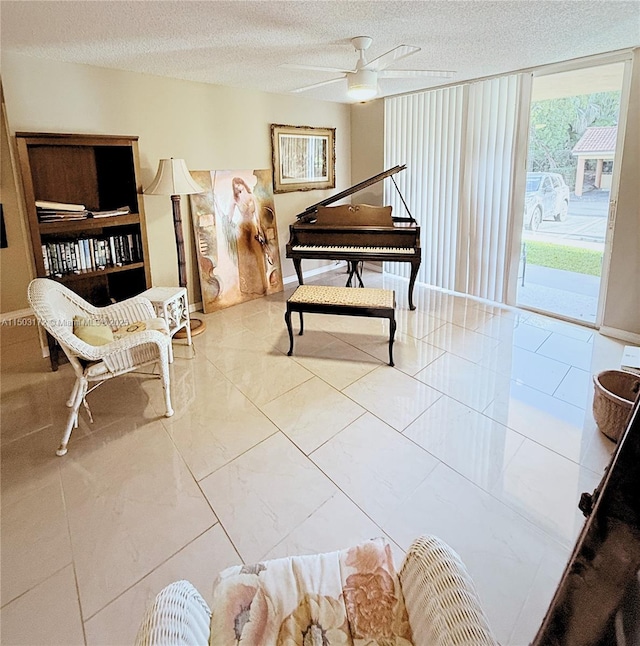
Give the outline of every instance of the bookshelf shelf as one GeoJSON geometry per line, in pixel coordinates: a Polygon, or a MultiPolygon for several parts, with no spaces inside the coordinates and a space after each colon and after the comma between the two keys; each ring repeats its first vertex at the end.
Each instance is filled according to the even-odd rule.
{"type": "Polygon", "coordinates": [[[118,227],[130,224],[139,224],[140,220],[138,213],[131,214],[98,218],[88,218],[80,220],[39,223],[39,228],[41,235],[63,232],[81,232],[113,227],[118,227]]]}
{"type": "MultiPolygon", "coordinates": [[[[150,287],[149,254],[142,191],[137,179],[139,171],[138,137],[124,136],[18,132],[16,139],[35,266],[37,276],[60,281],[94,305],[103,306],[141,293],[150,287]],[[82,204],[90,211],[111,211],[126,206],[131,212],[114,216],[40,222],[35,201],[82,204]]],[[[56,370],[63,353],[52,338],[48,337],[52,369],[56,370]]]]}
{"type": "Polygon", "coordinates": [[[121,265],[104,267],[103,269],[93,270],[79,270],[65,274],[52,276],[50,277],[61,282],[66,283],[104,275],[135,270],[144,268],[144,262],[138,262],[136,263],[130,263],[121,265]]]}

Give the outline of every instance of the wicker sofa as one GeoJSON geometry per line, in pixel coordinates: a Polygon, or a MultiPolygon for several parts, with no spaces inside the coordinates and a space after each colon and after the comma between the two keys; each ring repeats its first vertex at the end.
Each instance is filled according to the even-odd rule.
{"type": "MultiPolygon", "coordinates": [[[[299,566],[310,573],[302,579],[313,586],[326,592],[326,578],[331,579],[334,573],[327,565],[335,554],[344,556],[346,551],[308,557],[294,557],[269,561],[253,566],[236,566],[221,573],[214,591],[213,609],[209,607],[197,590],[187,581],[174,582],[160,592],[147,612],[137,635],[136,646],[249,644],[253,646],[272,644],[331,644],[338,643],[431,646],[497,646],[480,604],[472,582],[458,555],[445,543],[435,537],[423,536],[412,542],[398,574],[393,573],[395,590],[399,591],[397,608],[408,621],[399,622],[397,613],[391,614],[388,599],[393,597],[388,586],[384,595],[369,594],[380,581],[371,571],[358,579],[366,582],[353,595],[353,586],[349,587],[350,576],[339,597],[344,599],[347,609],[347,618],[340,617],[337,623],[351,635],[336,634],[336,640],[311,616],[319,610],[308,600],[317,595],[306,595],[304,605],[308,620],[298,624],[282,638],[286,622],[277,623],[275,632],[269,628],[269,622],[259,620],[253,606],[260,607],[259,598],[253,591],[252,602],[241,601],[237,591],[246,596],[246,591],[273,566],[286,568],[283,573],[299,566]],[[225,635],[225,614],[235,602],[236,607],[229,621],[229,629],[225,635]],[[309,568],[320,563],[321,581],[314,578],[309,568]],[[382,615],[394,623],[393,630],[380,625],[379,620],[382,615]],[[368,615],[360,613],[357,604],[368,605],[368,615]],[[316,630],[316,634],[303,630],[307,624],[316,630]]],[[[267,594],[265,598],[271,612],[284,604],[267,594]]],[[[378,553],[383,555],[391,553],[387,545],[378,548],[378,553]]],[[[372,566],[370,558],[367,567],[380,571],[378,565],[372,566]]],[[[288,585],[287,594],[300,585],[288,585]]],[[[331,617],[339,613],[332,607],[331,617]]]]}

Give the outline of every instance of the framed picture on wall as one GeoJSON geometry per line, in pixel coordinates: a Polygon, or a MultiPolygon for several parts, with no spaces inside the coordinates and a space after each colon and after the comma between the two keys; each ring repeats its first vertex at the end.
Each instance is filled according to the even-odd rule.
{"type": "Polygon", "coordinates": [[[271,124],[272,146],[273,182],[274,193],[279,193],[320,189],[335,188],[335,128],[321,128],[271,124]]]}

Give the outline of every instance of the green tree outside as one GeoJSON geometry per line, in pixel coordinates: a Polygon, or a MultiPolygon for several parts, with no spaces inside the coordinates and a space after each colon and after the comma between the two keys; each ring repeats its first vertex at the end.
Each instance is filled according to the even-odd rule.
{"type": "Polygon", "coordinates": [[[620,93],[611,91],[570,97],[537,101],[532,103],[531,112],[529,142],[529,170],[533,172],[549,171],[562,174],[571,189],[575,186],[577,160],[570,152],[589,126],[617,126],[620,104],[620,93]]]}

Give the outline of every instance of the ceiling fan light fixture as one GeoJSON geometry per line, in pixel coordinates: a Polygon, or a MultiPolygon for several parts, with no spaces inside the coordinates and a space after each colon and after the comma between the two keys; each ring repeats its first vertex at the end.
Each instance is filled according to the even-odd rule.
{"type": "Polygon", "coordinates": [[[377,80],[377,72],[373,70],[360,69],[355,72],[348,74],[348,86],[347,95],[352,99],[356,101],[366,101],[375,97],[378,93],[377,80]]]}

